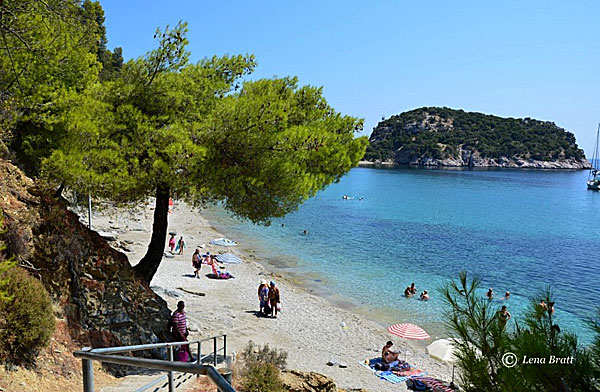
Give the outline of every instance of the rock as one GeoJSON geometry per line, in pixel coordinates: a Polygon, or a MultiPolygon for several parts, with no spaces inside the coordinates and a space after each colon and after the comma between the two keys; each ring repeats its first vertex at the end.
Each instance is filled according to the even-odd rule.
{"type": "Polygon", "coordinates": [[[170,312],[165,301],[150,289],[147,284],[137,277],[125,254],[112,248],[106,241],[116,241],[116,234],[111,232],[96,232],[88,229],[74,212],[68,210],[65,202],[35,187],[33,182],[11,163],[0,159],[0,212],[4,215],[7,228],[19,238],[19,245],[15,250],[16,260],[27,260],[40,271],[40,279],[56,304],[62,307],[70,334],[82,346],[102,347],[107,346],[144,344],[168,340],[167,322],[170,312]]]}
{"type": "Polygon", "coordinates": [[[117,237],[116,233],[112,232],[100,231],[97,233],[103,238],[106,240],[110,241],[114,241],[118,238],[117,237]]]}
{"type": "Polygon", "coordinates": [[[292,392],[337,392],[339,391],[336,385],[332,379],[319,373],[311,372],[304,372],[292,370],[287,370],[282,372],[281,373],[281,378],[286,390],[292,392]]]}

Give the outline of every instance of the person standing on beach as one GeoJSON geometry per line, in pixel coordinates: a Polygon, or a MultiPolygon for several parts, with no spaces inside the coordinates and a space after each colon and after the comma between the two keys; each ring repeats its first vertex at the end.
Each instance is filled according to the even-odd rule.
{"type": "MultiPolygon", "coordinates": [[[[187,341],[189,333],[187,326],[187,316],[184,310],[185,306],[184,301],[179,301],[177,305],[177,310],[174,311],[169,321],[169,327],[171,331],[174,341],[179,342],[187,341]]],[[[188,344],[180,346],[180,350],[187,352],[188,357],[188,361],[194,360],[188,344]]]]}
{"type": "Polygon", "coordinates": [[[268,293],[268,296],[271,308],[271,317],[275,318],[277,317],[277,313],[279,309],[280,297],[280,292],[274,281],[271,281],[268,293]]]}
{"type": "Polygon", "coordinates": [[[178,255],[183,255],[184,248],[185,246],[185,242],[183,238],[183,236],[182,235],[177,243],[177,245],[175,251],[176,251],[178,255]]]}
{"type": "Polygon", "coordinates": [[[199,273],[201,268],[202,262],[200,255],[200,249],[198,248],[197,247],[192,257],[192,264],[195,269],[194,273],[196,278],[200,279],[200,275],[199,273]]]}
{"type": "Polygon", "coordinates": [[[264,309],[267,304],[269,298],[268,297],[269,290],[268,287],[266,280],[262,279],[260,283],[258,290],[259,307],[259,311],[262,315],[264,309]]]}
{"type": "Polygon", "coordinates": [[[171,254],[172,253],[174,252],[174,248],[176,244],[175,236],[176,235],[171,233],[170,236],[171,236],[168,243],[170,250],[171,254]]]}

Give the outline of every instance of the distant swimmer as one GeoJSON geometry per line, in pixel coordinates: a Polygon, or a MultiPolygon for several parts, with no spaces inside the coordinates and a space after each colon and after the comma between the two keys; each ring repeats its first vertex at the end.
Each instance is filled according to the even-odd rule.
{"type": "Polygon", "coordinates": [[[361,197],[357,200],[365,200],[363,199],[365,198],[361,197]]]}
{"type": "Polygon", "coordinates": [[[504,298],[504,300],[509,300],[510,298],[510,292],[508,291],[506,291],[504,298]]]}
{"type": "Polygon", "coordinates": [[[427,291],[428,290],[424,290],[420,295],[420,299],[423,301],[428,301],[429,299],[429,295],[427,291]]]}
{"type": "Polygon", "coordinates": [[[345,200],[349,199],[348,198],[347,194],[346,196],[345,194],[342,198],[345,200]]]}
{"type": "Polygon", "coordinates": [[[493,299],[493,294],[494,296],[493,290],[491,287],[486,294],[485,294],[488,299],[491,300],[493,299]]]}
{"type": "Polygon", "coordinates": [[[308,231],[307,230],[303,230],[303,234],[306,235],[308,234],[308,231]]]}

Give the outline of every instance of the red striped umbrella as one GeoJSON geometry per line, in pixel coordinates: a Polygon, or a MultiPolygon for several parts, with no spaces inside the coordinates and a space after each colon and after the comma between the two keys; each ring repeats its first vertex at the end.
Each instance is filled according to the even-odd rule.
{"type": "MultiPolygon", "coordinates": [[[[421,328],[413,324],[409,323],[398,323],[387,328],[389,332],[404,339],[419,340],[429,339],[431,337],[421,328]]],[[[406,360],[407,348],[405,345],[405,355],[404,359],[406,360]]]]}
{"type": "Polygon", "coordinates": [[[423,329],[416,325],[409,323],[398,323],[387,328],[389,332],[404,339],[419,340],[429,339],[431,337],[423,329]]]}

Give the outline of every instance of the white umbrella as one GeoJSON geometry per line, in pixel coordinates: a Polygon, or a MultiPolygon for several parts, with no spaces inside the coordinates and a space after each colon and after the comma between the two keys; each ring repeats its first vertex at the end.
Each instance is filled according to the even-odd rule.
{"type": "Polygon", "coordinates": [[[242,259],[231,253],[223,253],[225,254],[220,254],[215,257],[218,261],[223,263],[238,264],[242,263],[242,259]]]}
{"type": "Polygon", "coordinates": [[[427,346],[427,351],[430,356],[441,361],[453,364],[457,361],[458,358],[455,355],[457,348],[453,340],[447,339],[439,339],[427,346]]]}
{"type": "Polygon", "coordinates": [[[237,244],[236,242],[226,238],[218,238],[210,241],[211,246],[212,245],[216,245],[229,247],[232,246],[236,246],[237,244]]]}
{"type": "MultiPolygon", "coordinates": [[[[452,384],[454,380],[454,374],[455,364],[458,360],[456,354],[459,348],[457,343],[461,341],[454,339],[439,339],[427,346],[427,351],[430,356],[436,359],[453,365],[452,380],[452,384]]],[[[475,352],[479,355],[481,355],[478,349],[474,348],[475,352]]],[[[471,348],[472,346],[470,343],[469,345],[471,348]]]]}

